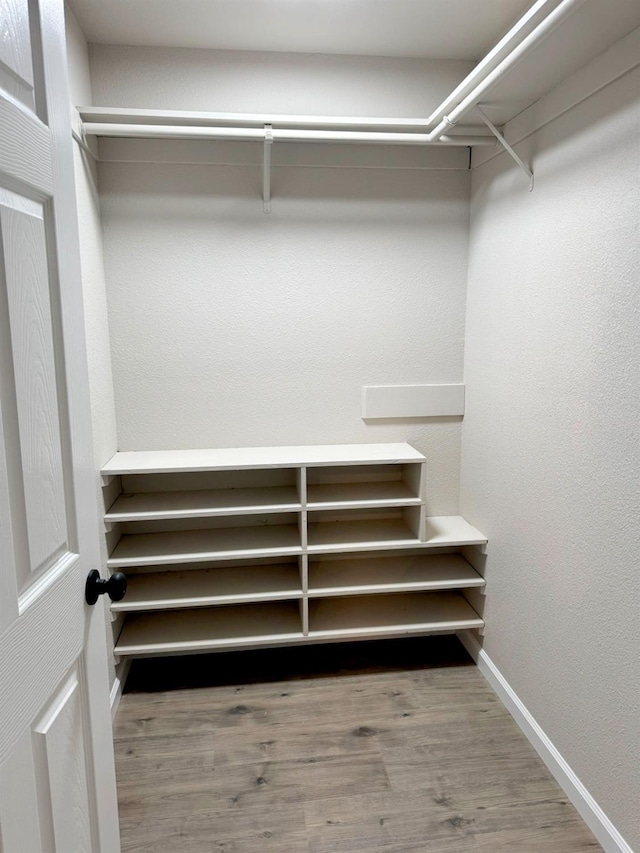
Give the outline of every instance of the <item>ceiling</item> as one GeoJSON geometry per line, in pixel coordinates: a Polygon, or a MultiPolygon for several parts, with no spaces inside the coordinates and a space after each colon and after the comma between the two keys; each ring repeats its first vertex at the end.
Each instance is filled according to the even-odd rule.
{"type": "Polygon", "coordinates": [[[97,43],[265,51],[276,51],[468,60],[479,60],[534,1],[530,0],[68,0],[89,42],[97,43]]]}

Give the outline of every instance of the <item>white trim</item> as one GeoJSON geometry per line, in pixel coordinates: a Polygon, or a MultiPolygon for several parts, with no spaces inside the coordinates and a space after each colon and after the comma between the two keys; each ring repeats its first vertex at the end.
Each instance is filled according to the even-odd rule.
{"type": "Polygon", "coordinates": [[[132,662],[132,659],[128,658],[123,660],[117,668],[115,677],[110,692],[110,700],[112,720],[114,720],[132,662]]]}
{"type": "Polygon", "coordinates": [[[494,690],[576,809],[603,848],[606,853],[633,853],[632,849],[624,839],[524,704],[475,637],[470,631],[460,631],[458,637],[476,663],[480,671],[494,690]]]}

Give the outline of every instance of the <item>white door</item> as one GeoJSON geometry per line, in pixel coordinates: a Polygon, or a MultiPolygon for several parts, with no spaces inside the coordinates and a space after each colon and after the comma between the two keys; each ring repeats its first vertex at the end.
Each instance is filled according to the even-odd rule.
{"type": "Polygon", "coordinates": [[[101,603],[91,609],[84,602],[85,577],[99,563],[98,532],[93,468],[67,83],[62,0],[0,0],[0,853],[116,853],[119,849],[117,811],[108,690],[104,613],[101,603]]]}

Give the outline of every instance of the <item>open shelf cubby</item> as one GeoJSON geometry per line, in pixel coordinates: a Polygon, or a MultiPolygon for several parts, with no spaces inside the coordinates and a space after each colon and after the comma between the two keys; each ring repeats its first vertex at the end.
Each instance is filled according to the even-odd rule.
{"type": "Polygon", "coordinates": [[[483,587],[485,582],[475,569],[459,554],[445,554],[431,555],[417,552],[409,553],[400,552],[391,557],[367,554],[355,554],[350,558],[333,555],[326,557],[310,557],[308,565],[308,597],[312,598],[398,592],[429,591],[460,588],[483,587]]]}
{"type": "Polygon", "coordinates": [[[226,604],[297,599],[303,598],[303,578],[299,558],[275,558],[249,563],[236,561],[193,568],[178,565],[149,567],[142,573],[128,574],[128,587],[125,599],[112,604],[113,612],[127,612],[205,607],[226,604]]]}
{"type": "Polygon", "coordinates": [[[309,603],[309,637],[325,637],[354,638],[360,636],[402,635],[413,633],[444,633],[483,626],[483,621],[460,593],[419,593],[413,594],[400,593],[392,595],[371,595],[356,597],[340,597],[315,600],[309,603]]]}
{"type": "Polygon", "coordinates": [[[239,559],[244,557],[292,554],[302,553],[298,517],[292,513],[286,514],[209,517],[196,520],[128,523],[121,529],[122,535],[108,560],[108,567],[113,568],[170,563],[186,563],[225,558],[239,559]]]}
{"type": "Polygon", "coordinates": [[[327,466],[307,469],[307,509],[339,509],[357,507],[381,507],[421,505],[421,478],[423,465],[415,464],[392,465],[327,466]]]}
{"type": "Polygon", "coordinates": [[[290,468],[278,469],[177,473],[136,474],[121,476],[121,491],[105,514],[105,519],[112,522],[203,517],[224,515],[296,511],[302,508],[299,485],[296,481],[297,470],[290,468]]]}
{"type": "Polygon", "coordinates": [[[292,601],[237,605],[195,610],[180,610],[149,613],[138,613],[128,616],[115,647],[115,654],[123,656],[158,655],[185,652],[209,651],[231,647],[238,648],[250,646],[278,645],[303,640],[302,620],[299,603],[292,601]]]}
{"type": "Polygon", "coordinates": [[[309,603],[309,637],[353,637],[365,635],[374,636],[417,633],[444,633],[471,628],[481,628],[484,623],[468,602],[458,592],[423,593],[413,595],[399,593],[392,595],[365,595],[355,598],[351,596],[343,598],[321,598],[309,603]]]}
{"type": "Polygon", "coordinates": [[[310,553],[326,551],[362,549],[388,547],[414,546],[420,544],[420,507],[397,508],[393,506],[384,508],[332,511],[313,511],[308,513],[308,547],[310,553]]]}
{"type": "Polygon", "coordinates": [[[470,550],[484,548],[487,538],[460,516],[427,516],[425,489],[425,457],[408,444],[379,444],[179,451],[124,452],[116,454],[102,470],[109,569],[125,571],[130,579],[126,599],[112,604],[119,633],[116,655],[143,656],[286,644],[455,631],[484,625],[480,614],[484,580],[469,560],[470,550]]]}

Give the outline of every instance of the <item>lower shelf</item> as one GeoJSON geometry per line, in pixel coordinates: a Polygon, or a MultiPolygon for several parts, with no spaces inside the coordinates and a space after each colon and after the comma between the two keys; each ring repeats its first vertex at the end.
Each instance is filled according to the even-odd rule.
{"type": "Polygon", "coordinates": [[[309,562],[309,598],[320,598],[333,595],[343,596],[372,593],[421,591],[484,586],[485,581],[464,558],[456,554],[430,555],[426,553],[402,554],[391,557],[382,557],[369,553],[365,555],[356,554],[352,559],[333,559],[325,557],[312,557],[309,562]]]}
{"type": "Polygon", "coordinates": [[[421,545],[418,537],[409,528],[403,517],[360,520],[354,517],[352,521],[346,516],[344,520],[322,521],[318,522],[313,519],[321,513],[310,514],[310,519],[308,527],[308,553],[315,553],[369,549],[392,548],[400,548],[421,545]]]}
{"type": "Polygon", "coordinates": [[[264,556],[301,553],[300,537],[296,524],[273,525],[239,526],[223,528],[145,533],[122,536],[107,562],[109,568],[194,562],[228,558],[237,559],[264,556]]]}
{"type": "Polygon", "coordinates": [[[465,629],[482,627],[485,623],[461,594],[440,592],[384,595],[370,595],[316,599],[309,602],[309,636],[303,636],[301,612],[304,602],[288,601],[239,605],[129,614],[115,648],[116,655],[125,656],[161,655],[297,643],[435,633],[449,633],[465,629]]]}
{"type": "Polygon", "coordinates": [[[418,593],[414,594],[374,595],[317,599],[309,602],[309,638],[348,638],[360,636],[385,636],[414,633],[445,633],[465,629],[481,627],[485,624],[461,594],[454,593],[418,593]]]}
{"type": "Polygon", "coordinates": [[[279,644],[303,639],[302,626],[298,602],[281,602],[275,603],[236,606],[232,605],[205,609],[169,611],[154,613],[131,614],[127,618],[114,650],[116,655],[127,656],[153,655],[232,648],[256,645],[279,644]]]}
{"type": "Polygon", "coordinates": [[[233,604],[301,598],[303,594],[298,563],[285,562],[267,565],[240,565],[198,570],[192,569],[128,575],[128,587],[126,597],[122,600],[111,604],[111,611],[169,610],[173,608],[204,607],[221,604],[233,604]]]}

